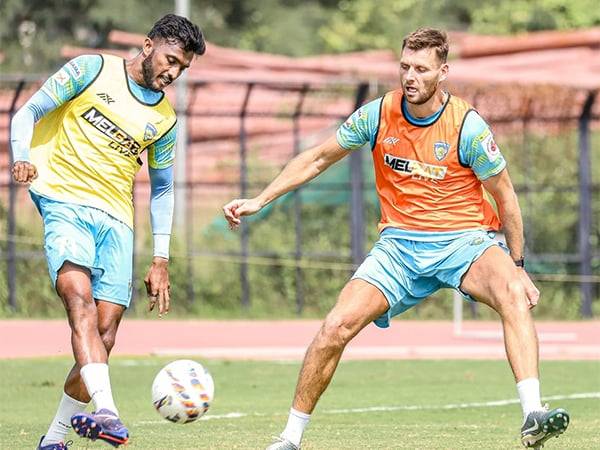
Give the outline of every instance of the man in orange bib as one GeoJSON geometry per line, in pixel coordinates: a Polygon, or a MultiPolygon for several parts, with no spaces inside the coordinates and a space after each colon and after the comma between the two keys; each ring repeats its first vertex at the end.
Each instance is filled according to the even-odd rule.
{"type": "Polygon", "coordinates": [[[541,405],[538,368],[538,342],[530,311],[538,302],[539,292],[525,272],[523,253],[523,229],[520,208],[503,158],[486,123],[468,103],[444,91],[439,84],[446,79],[448,46],[446,33],[433,29],[420,29],[404,38],[400,63],[401,88],[371,102],[355,111],[332,138],[292,159],[271,184],[253,199],[236,199],[224,206],[225,217],[234,229],[242,216],[253,214],[275,199],[317,176],[331,165],[367,143],[371,146],[381,211],[380,238],[344,289],[306,353],[286,428],[268,450],[297,449],[316,403],[328,385],[347,343],[370,322],[387,328],[390,318],[417,304],[441,288],[448,287],[459,290],[466,298],[484,303],[498,312],[502,321],[507,356],[515,377],[524,417],[520,440],[527,447],[539,448],[548,439],[565,431],[570,418],[564,409],[547,410],[541,405]],[[506,236],[508,252],[501,248],[491,235],[502,227],[506,236]],[[491,194],[497,205],[498,213],[486,199],[484,190],[491,194]]]}

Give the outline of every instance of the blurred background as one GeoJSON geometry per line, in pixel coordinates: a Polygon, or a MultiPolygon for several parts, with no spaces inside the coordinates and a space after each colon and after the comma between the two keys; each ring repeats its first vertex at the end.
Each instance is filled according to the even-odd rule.
{"type": "MultiPolygon", "coordinates": [[[[470,101],[492,126],[519,195],[524,217],[528,269],[541,290],[543,299],[536,311],[537,318],[569,320],[592,317],[600,312],[600,34],[600,10],[594,0],[452,0],[127,0],[1,0],[0,5],[0,317],[64,317],[63,309],[51,286],[43,254],[42,225],[25,187],[13,184],[10,179],[9,126],[11,116],[54,71],[71,58],[81,54],[104,52],[130,57],[138,52],[145,34],[159,17],[173,11],[187,16],[201,27],[209,44],[205,55],[195,61],[186,76],[167,92],[179,114],[180,134],[176,166],[176,209],[171,265],[173,317],[230,318],[321,318],[334,303],[338,293],[377,238],[378,209],[369,149],[354,153],[307,186],[280,199],[260,215],[245,221],[239,232],[230,232],[221,216],[221,206],[232,198],[256,195],[292,156],[328,137],[358,106],[396,87],[398,54],[403,36],[422,25],[448,29],[451,43],[449,91],[470,101]]],[[[135,191],[136,225],[134,301],[129,315],[144,316],[143,279],[152,251],[148,206],[150,190],[145,166],[139,173],[135,191]]],[[[476,320],[494,317],[486,308],[468,304],[463,312],[453,310],[452,293],[445,290],[401,318],[448,319],[459,314],[476,320]]]]}

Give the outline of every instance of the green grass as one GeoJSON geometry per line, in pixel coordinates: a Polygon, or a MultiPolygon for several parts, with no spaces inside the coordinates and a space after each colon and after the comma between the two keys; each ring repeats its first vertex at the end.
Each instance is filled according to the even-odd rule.
{"type": "MultiPolygon", "coordinates": [[[[341,363],[330,387],[321,400],[305,435],[303,449],[519,449],[518,432],[521,422],[519,405],[470,407],[458,409],[441,409],[442,405],[514,399],[517,394],[507,364],[502,361],[384,361],[363,362],[350,361],[341,363]],[[411,405],[432,407],[371,412],[334,412],[340,409],[405,406],[411,405]]],[[[114,358],[110,366],[114,393],[123,419],[130,428],[132,439],[128,449],[263,449],[273,435],[279,434],[285,424],[300,363],[205,361],[216,382],[216,398],[207,416],[216,418],[185,425],[175,425],[161,419],[150,405],[150,386],[155,373],[169,360],[158,358],[114,358]],[[234,411],[246,415],[236,418],[217,418],[234,411]]],[[[67,358],[0,360],[0,449],[33,449],[53,415],[70,362],[67,358]]],[[[583,362],[544,362],[541,366],[544,396],[600,392],[600,361],[583,362]]],[[[573,421],[568,433],[547,445],[548,449],[600,449],[600,399],[552,401],[569,410],[573,421]]],[[[109,445],[74,439],[73,449],[110,449],[109,445]]]]}

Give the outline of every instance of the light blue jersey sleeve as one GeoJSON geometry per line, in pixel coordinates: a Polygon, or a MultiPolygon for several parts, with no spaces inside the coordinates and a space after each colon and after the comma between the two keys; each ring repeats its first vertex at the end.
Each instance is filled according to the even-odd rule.
{"type": "Polygon", "coordinates": [[[476,111],[470,111],[465,117],[460,138],[459,153],[459,159],[462,164],[471,168],[479,179],[483,181],[501,172],[506,166],[506,162],[495,141],[491,130],[487,124],[476,111]]]}
{"type": "Polygon", "coordinates": [[[343,148],[349,150],[353,150],[361,147],[368,143],[373,147],[375,143],[376,136],[379,123],[380,110],[382,99],[381,97],[362,106],[353,113],[338,129],[336,135],[338,144],[343,148]]]}
{"type": "Polygon", "coordinates": [[[35,123],[51,111],[70,100],[87,88],[97,76],[102,66],[102,58],[98,55],[83,55],[71,60],[47,80],[43,85],[15,114],[11,123],[11,147],[13,155],[13,161],[29,161],[29,152],[35,123]]]}
{"type": "Polygon", "coordinates": [[[151,168],[156,169],[161,169],[172,166],[173,164],[175,153],[175,147],[177,136],[177,123],[171,129],[155,142],[148,147],[148,163],[151,168]]]}
{"type": "Polygon", "coordinates": [[[153,256],[158,256],[169,259],[169,248],[172,225],[174,206],[174,201],[173,164],[165,168],[158,169],[150,167],[149,172],[151,187],[150,212],[154,247],[153,256]]]}
{"type": "Polygon", "coordinates": [[[55,102],[56,107],[72,99],[86,89],[97,77],[102,67],[103,61],[101,55],[81,55],[69,61],[43,84],[41,90],[55,102]]]}

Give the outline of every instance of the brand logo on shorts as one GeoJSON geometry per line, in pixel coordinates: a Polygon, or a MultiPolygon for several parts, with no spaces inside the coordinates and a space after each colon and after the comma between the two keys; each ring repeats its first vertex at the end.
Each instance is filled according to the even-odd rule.
{"type": "Polygon", "coordinates": [[[484,242],[484,238],[482,237],[475,237],[469,244],[473,246],[480,245],[484,242]]]}

